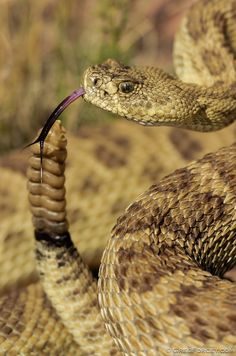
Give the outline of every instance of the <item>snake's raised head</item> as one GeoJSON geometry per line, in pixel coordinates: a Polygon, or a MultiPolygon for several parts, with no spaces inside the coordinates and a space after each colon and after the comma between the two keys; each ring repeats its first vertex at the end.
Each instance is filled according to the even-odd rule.
{"type": "MultiPolygon", "coordinates": [[[[154,87],[156,93],[156,82],[157,70],[150,68],[140,68],[123,65],[112,59],[109,59],[101,64],[89,67],[85,72],[82,85],[85,90],[84,99],[89,102],[103,109],[110,111],[123,117],[148,124],[151,118],[156,112],[156,99],[154,93],[154,87]]],[[[169,76],[161,71],[158,71],[159,76],[169,76]]]]}
{"type": "Polygon", "coordinates": [[[185,117],[178,118],[178,112],[186,112],[186,107],[193,107],[192,98],[186,96],[187,91],[182,88],[180,83],[174,78],[160,69],[148,67],[136,67],[123,65],[112,59],[108,59],[104,63],[90,67],[85,71],[82,85],[85,91],[84,98],[87,101],[101,108],[112,112],[126,118],[140,123],[146,125],[173,125],[177,121],[181,127],[181,119],[185,121],[185,117]]]}

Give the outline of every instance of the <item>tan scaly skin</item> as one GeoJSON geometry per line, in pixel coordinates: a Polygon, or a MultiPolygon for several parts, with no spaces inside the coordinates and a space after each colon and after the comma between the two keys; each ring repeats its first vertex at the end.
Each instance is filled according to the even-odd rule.
{"type": "MultiPolygon", "coordinates": [[[[235,264],[236,148],[234,144],[173,173],[152,187],[130,206],[118,220],[103,256],[98,287],[99,303],[107,331],[113,336],[117,349],[129,354],[168,355],[175,348],[207,347],[208,353],[214,354],[217,348],[226,352],[235,352],[236,343],[235,284],[219,278],[235,264]]],[[[211,88],[204,88],[194,85],[184,84],[157,70],[140,70],[124,67],[111,60],[102,65],[87,69],[84,77],[85,99],[134,120],[140,116],[142,123],[156,124],[165,123],[204,131],[215,130],[230,123],[234,117],[234,31],[235,1],[202,1],[193,8],[185,21],[176,46],[176,64],[187,64],[188,75],[180,65],[178,72],[194,81],[195,76],[201,68],[197,85],[210,83],[211,88]],[[141,77],[140,73],[150,79],[151,91],[146,82],[135,84],[132,93],[120,93],[117,83],[130,81],[141,77]],[[232,42],[229,51],[217,43],[229,45],[229,38],[232,42]],[[220,33],[228,30],[226,43],[220,33]],[[190,54],[195,54],[196,47],[201,55],[191,58],[190,54]],[[186,54],[182,53],[182,47],[186,48],[186,54]],[[163,91],[156,88],[161,84],[163,91]],[[220,29],[217,34],[216,23],[220,29]],[[166,97],[170,94],[173,101],[166,97]],[[139,93],[135,90],[139,86],[139,93]]],[[[35,179],[36,187],[29,186],[31,193],[40,197],[31,197],[32,206],[39,205],[42,214],[38,221],[38,208],[33,210],[37,239],[37,258],[44,289],[56,310],[58,318],[49,303],[39,284],[28,287],[1,299],[1,332],[0,347],[3,352],[34,352],[42,354],[52,353],[73,354],[116,353],[110,337],[105,334],[96,299],[96,284],[71,242],[67,230],[63,195],[49,199],[43,197],[49,193],[40,184],[40,171],[39,158],[31,163],[37,172],[29,172],[29,179],[35,179]]],[[[56,124],[49,140],[49,151],[46,147],[44,174],[50,186],[63,190],[63,178],[64,166],[60,164],[63,155],[57,153],[64,141],[56,124]],[[54,133],[61,138],[55,144],[54,133]]]]}

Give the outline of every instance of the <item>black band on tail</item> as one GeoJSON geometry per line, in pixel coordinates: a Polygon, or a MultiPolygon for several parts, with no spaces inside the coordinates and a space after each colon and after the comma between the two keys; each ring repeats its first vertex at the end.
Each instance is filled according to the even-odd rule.
{"type": "Polygon", "coordinates": [[[48,243],[49,245],[57,247],[64,247],[69,248],[74,245],[73,244],[71,239],[70,234],[68,231],[62,234],[53,235],[46,232],[42,231],[35,230],[35,239],[38,241],[44,241],[48,243]]]}

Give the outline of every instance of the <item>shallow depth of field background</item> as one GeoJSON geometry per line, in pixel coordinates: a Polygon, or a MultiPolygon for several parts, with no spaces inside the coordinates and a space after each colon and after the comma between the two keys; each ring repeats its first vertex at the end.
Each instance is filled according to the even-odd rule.
{"type": "MultiPolygon", "coordinates": [[[[0,154],[14,148],[21,148],[35,136],[37,131],[50,113],[59,102],[72,91],[80,86],[81,75],[84,69],[91,64],[98,63],[109,57],[115,58],[127,64],[150,65],[159,66],[173,72],[171,56],[172,40],[183,14],[194,0],[152,0],[148,1],[138,0],[69,0],[65,1],[49,0],[34,1],[30,0],[0,0],[0,154]]],[[[81,124],[99,122],[110,119],[110,115],[80,100],[75,103],[63,114],[62,119],[68,130],[77,129],[81,124]]]]}

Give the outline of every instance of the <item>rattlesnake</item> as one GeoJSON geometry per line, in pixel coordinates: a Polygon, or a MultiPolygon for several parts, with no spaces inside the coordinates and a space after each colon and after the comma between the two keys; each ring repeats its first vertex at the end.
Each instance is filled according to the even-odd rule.
{"type": "MultiPolygon", "coordinates": [[[[42,281],[20,288],[15,285],[14,279],[18,279],[21,273],[14,274],[12,284],[5,282],[3,290],[13,289],[0,298],[0,349],[3,354],[114,354],[122,351],[128,354],[168,355],[183,350],[188,354],[201,351],[214,354],[217,348],[221,352],[235,352],[236,343],[235,284],[220,279],[225,271],[235,265],[236,148],[234,144],[176,171],[153,186],[132,203],[117,221],[102,259],[98,289],[98,295],[102,318],[97,303],[97,284],[68,237],[65,217],[62,213],[61,237],[56,239],[51,232],[58,228],[58,224],[48,225],[41,219],[34,221],[35,227],[43,230],[36,233],[37,259],[42,281]],[[107,334],[102,319],[106,323],[107,334]]],[[[236,1],[205,1],[197,3],[190,11],[182,26],[175,49],[177,72],[182,82],[156,69],[134,69],[110,60],[101,65],[89,68],[84,74],[85,100],[144,124],[165,124],[208,131],[223,127],[233,121],[235,112],[235,25],[236,1]],[[185,79],[197,84],[184,84],[185,79]]],[[[92,196],[101,188],[100,194],[104,196],[103,186],[98,186],[98,181],[107,179],[111,184],[106,192],[112,194],[116,187],[119,174],[125,180],[120,190],[126,193],[126,187],[132,180],[135,170],[127,173],[127,162],[135,145],[132,167],[136,167],[139,176],[148,171],[151,180],[184,162],[179,157],[192,158],[201,151],[197,135],[171,129],[164,131],[172,140],[172,145],[178,146],[177,156],[167,156],[173,151],[168,141],[164,142],[168,147],[150,149],[151,141],[163,140],[163,133],[152,133],[152,128],[141,131],[132,126],[119,124],[105,130],[110,140],[105,144],[105,135],[99,130],[94,136],[86,129],[81,145],[74,156],[86,154],[80,161],[79,170],[88,169],[83,191],[77,199],[86,200],[89,190],[92,196]],[[100,140],[94,152],[103,165],[90,168],[96,161],[86,162],[93,139],[100,140]],[[164,170],[160,173],[154,169],[155,157],[161,154],[164,160],[164,170]],[[140,156],[144,149],[150,152],[144,170],[140,166],[140,156]],[[115,174],[107,177],[112,166],[116,168],[115,174]],[[130,133],[131,141],[126,140],[130,133]]],[[[59,164],[65,157],[65,139],[63,130],[57,122],[51,133],[44,151],[43,181],[58,185],[58,192],[62,188],[61,198],[62,204],[51,202],[49,210],[64,204],[63,181],[64,163],[59,164]]],[[[30,183],[31,199],[33,214],[38,215],[33,205],[46,204],[36,196],[41,194],[39,148],[35,146],[28,177],[37,183],[30,183]]],[[[217,138],[216,145],[227,144],[233,128],[207,136],[217,138]]],[[[34,276],[31,262],[24,270],[23,279],[25,284],[34,276]]],[[[11,178],[16,181],[16,175],[5,168],[3,175],[6,183],[11,178]]],[[[97,219],[91,230],[93,235],[100,235],[97,219]]],[[[14,231],[4,241],[11,247],[14,231]]],[[[214,142],[204,142],[207,151],[214,142]]],[[[79,210],[78,221],[86,220],[79,210]]],[[[9,229],[9,225],[3,223],[3,231],[9,229]]],[[[22,220],[23,232],[27,224],[22,220]]],[[[12,161],[6,160],[5,167],[12,161]]],[[[120,202],[118,209],[124,208],[120,202]]],[[[69,192],[71,198],[78,200],[69,192]]],[[[6,259],[1,263],[6,266],[6,259]]]]}

